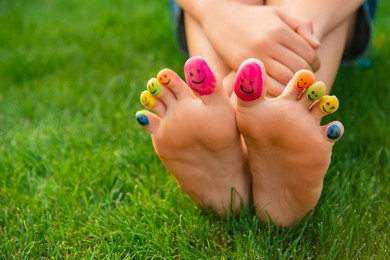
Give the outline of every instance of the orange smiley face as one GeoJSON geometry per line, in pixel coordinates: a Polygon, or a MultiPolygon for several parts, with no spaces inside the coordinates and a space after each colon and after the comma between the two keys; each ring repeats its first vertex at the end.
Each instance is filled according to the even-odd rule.
{"type": "Polygon", "coordinates": [[[295,88],[301,90],[310,87],[314,82],[314,75],[311,71],[307,70],[299,70],[295,75],[294,86],[295,88]]]}
{"type": "Polygon", "coordinates": [[[168,69],[162,69],[157,75],[157,79],[160,84],[167,86],[171,81],[173,77],[174,73],[172,70],[168,69]]]}

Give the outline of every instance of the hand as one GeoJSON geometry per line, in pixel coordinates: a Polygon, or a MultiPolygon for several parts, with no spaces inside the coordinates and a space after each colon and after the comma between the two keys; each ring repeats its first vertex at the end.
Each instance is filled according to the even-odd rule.
{"type": "MultiPolygon", "coordinates": [[[[303,68],[315,71],[319,69],[320,63],[315,48],[319,48],[319,42],[312,35],[311,23],[299,17],[295,17],[289,14],[285,11],[279,8],[268,6],[251,6],[234,1],[225,1],[222,9],[220,2],[217,9],[210,7],[209,12],[205,12],[203,17],[200,21],[205,32],[211,43],[220,56],[233,70],[237,70],[242,61],[250,57],[261,59],[266,66],[269,76],[268,87],[270,94],[277,95],[280,93],[296,71],[303,68]],[[212,10],[218,10],[213,13],[212,10]]],[[[209,1],[211,6],[213,1],[209,1]]]]}

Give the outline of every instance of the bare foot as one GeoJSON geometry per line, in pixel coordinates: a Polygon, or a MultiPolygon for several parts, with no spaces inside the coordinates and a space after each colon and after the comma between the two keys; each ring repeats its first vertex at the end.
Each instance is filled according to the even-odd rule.
{"type": "Polygon", "coordinates": [[[234,83],[234,90],[239,99],[237,105],[237,119],[238,127],[244,138],[247,146],[252,180],[253,199],[259,218],[266,222],[272,222],[281,226],[290,226],[296,224],[309,211],[316,205],[321,194],[323,183],[323,179],[329,166],[332,147],[335,141],[339,139],[343,133],[343,125],[339,122],[332,122],[325,126],[320,126],[321,118],[328,113],[336,111],[338,107],[338,99],[333,96],[323,96],[325,92],[325,85],[321,82],[314,83],[314,75],[309,71],[298,71],[280,96],[275,98],[265,98],[266,92],[265,86],[266,74],[263,64],[259,60],[250,59],[243,63],[237,73],[234,83]]]}
{"type": "Polygon", "coordinates": [[[250,197],[250,175],[247,168],[247,162],[243,154],[241,139],[237,127],[234,107],[221,84],[213,74],[204,60],[198,57],[192,57],[185,64],[185,73],[188,86],[173,70],[165,69],[159,72],[156,78],[151,79],[148,83],[148,91],[144,91],[141,95],[141,102],[146,106],[154,110],[158,116],[148,111],[141,111],[137,113],[136,118],[139,123],[150,132],[156,153],[168,170],[172,173],[183,190],[202,208],[210,208],[219,215],[223,215],[228,211],[233,210],[238,212],[241,206],[248,204],[250,197]]]}

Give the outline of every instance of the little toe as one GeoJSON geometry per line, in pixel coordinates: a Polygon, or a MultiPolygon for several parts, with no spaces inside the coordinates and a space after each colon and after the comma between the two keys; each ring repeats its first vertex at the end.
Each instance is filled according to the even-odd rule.
{"type": "Polygon", "coordinates": [[[166,111],[166,107],[164,103],[160,100],[154,97],[149,91],[145,90],[141,93],[140,97],[140,101],[142,104],[144,106],[154,111],[160,116],[161,116],[165,115],[166,111]]]}
{"type": "Polygon", "coordinates": [[[234,91],[239,100],[238,102],[241,104],[249,104],[248,102],[254,101],[265,97],[266,93],[266,81],[267,75],[264,66],[262,62],[256,59],[248,59],[241,64],[238,70],[234,80],[234,91]]]}
{"type": "Polygon", "coordinates": [[[331,114],[337,111],[339,107],[339,101],[337,97],[333,95],[334,96],[325,95],[312,106],[311,112],[318,123],[325,116],[329,114],[331,114]]]}
{"type": "Polygon", "coordinates": [[[140,110],[142,111],[138,111],[135,116],[137,123],[143,127],[149,132],[152,134],[157,132],[160,123],[160,119],[154,114],[146,110],[140,110]]]}
{"type": "Polygon", "coordinates": [[[342,123],[338,121],[334,121],[334,122],[329,123],[326,125],[321,127],[325,138],[331,142],[335,142],[339,140],[343,134],[344,132],[344,128],[342,123]]]}
{"type": "Polygon", "coordinates": [[[150,79],[147,84],[147,89],[153,96],[158,98],[159,99],[168,106],[173,103],[176,99],[175,95],[173,94],[171,90],[170,90],[166,87],[161,85],[156,78],[155,79],[154,77],[150,79]]]}
{"type": "Polygon", "coordinates": [[[293,77],[287,85],[282,94],[280,95],[282,96],[289,99],[296,100],[301,99],[306,89],[311,86],[314,82],[315,78],[313,72],[309,70],[299,70],[299,71],[295,73],[293,77]]]}
{"type": "Polygon", "coordinates": [[[195,97],[193,93],[189,87],[187,85],[180,77],[177,73],[170,69],[167,68],[162,70],[157,74],[157,79],[159,83],[163,86],[167,87],[175,96],[178,99],[194,98],[195,97]]]}
{"type": "Polygon", "coordinates": [[[188,85],[194,92],[198,94],[201,100],[206,104],[218,103],[221,101],[226,101],[228,98],[227,92],[223,87],[220,79],[216,77],[207,63],[204,59],[198,56],[193,56],[187,60],[184,66],[184,72],[186,80],[188,85]]]}

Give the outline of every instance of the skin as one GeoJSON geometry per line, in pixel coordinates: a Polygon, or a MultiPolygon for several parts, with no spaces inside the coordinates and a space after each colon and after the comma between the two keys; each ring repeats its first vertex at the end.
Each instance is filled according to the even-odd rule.
{"type": "MultiPolygon", "coordinates": [[[[280,226],[292,226],[299,222],[317,203],[322,191],[323,180],[330,162],[331,149],[335,141],[342,135],[343,129],[340,122],[332,122],[325,126],[319,126],[321,120],[324,115],[319,106],[313,107],[310,111],[306,98],[297,99],[302,91],[294,86],[300,75],[298,71],[279,97],[273,98],[262,97],[250,102],[239,99],[237,103],[237,126],[244,139],[248,152],[248,157],[252,180],[253,199],[259,218],[264,222],[276,224],[280,226]],[[334,139],[327,137],[328,129],[335,124],[339,129],[339,135],[335,134],[334,139]]],[[[258,60],[259,66],[264,70],[264,65],[258,60]]],[[[246,62],[241,66],[245,68],[246,62]]]]}
{"type": "Polygon", "coordinates": [[[301,0],[275,0],[263,2],[257,1],[222,0],[218,1],[205,0],[193,1],[177,0],[185,12],[185,22],[190,56],[196,55],[204,57],[213,69],[224,77],[225,86],[230,94],[233,87],[232,80],[241,62],[249,57],[257,58],[263,61],[268,71],[267,87],[269,96],[278,96],[295,72],[305,68],[314,71],[317,78],[323,80],[328,87],[327,92],[331,90],[344,49],[354,30],[354,19],[357,8],[362,4],[364,0],[353,0],[345,2],[340,0],[321,0],[317,1],[301,0]],[[235,13],[232,20],[231,13],[235,13]],[[343,8],[338,8],[342,4],[343,8]]]}
{"type": "MultiPolygon", "coordinates": [[[[299,76],[299,71],[294,77],[280,97],[268,98],[266,94],[266,72],[263,64],[255,59],[249,59],[241,65],[235,83],[240,85],[243,74],[245,79],[253,81],[253,93],[249,94],[245,90],[244,95],[253,95],[254,99],[245,97],[233,105],[218,78],[213,92],[208,95],[193,95],[191,88],[172,70],[164,69],[158,73],[157,78],[162,85],[162,91],[154,108],[157,115],[147,111],[142,112],[150,124],[138,123],[150,132],[155,150],[162,162],[173,175],[184,192],[190,196],[199,207],[210,210],[223,217],[229,210],[239,214],[241,208],[248,206],[252,197],[258,215],[261,220],[281,226],[290,226],[296,224],[316,205],[321,193],[323,179],[329,165],[331,150],[334,143],[343,133],[343,125],[338,122],[332,122],[325,126],[319,126],[321,118],[325,115],[318,105],[309,111],[306,98],[297,99],[301,91],[294,87],[294,83],[299,76]],[[163,103],[166,110],[156,111],[159,103],[163,103]],[[255,71],[249,78],[247,71],[255,71]]],[[[242,90],[239,86],[234,86],[238,97],[242,90]]]]}
{"type": "Polygon", "coordinates": [[[250,193],[250,177],[246,163],[240,135],[237,129],[234,108],[221,83],[212,73],[205,61],[193,58],[187,63],[188,67],[186,73],[197,70],[201,64],[201,72],[208,76],[202,84],[213,85],[212,94],[194,95],[189,85],[194,82],[187,84],[173,71],[169,69],[164,69],[159,72],[156,78],[162,86],[162,91],[153,108],[156,114],[146,111],[144,115],[148,118],[149,124],[142,126],[150,132],[155,150],[161,161],[173,175],[183,191],[191,197],[198,206],[222,216],[231,211],[238,213],[242,207],[249,205],[250,193]],[[164,109],[158,110],[159,102],[164,109]]]}

